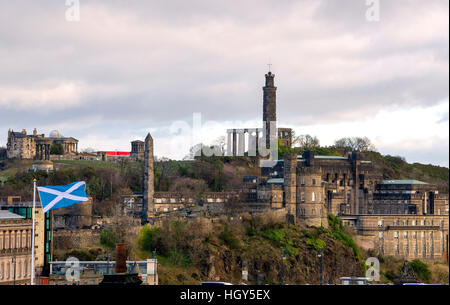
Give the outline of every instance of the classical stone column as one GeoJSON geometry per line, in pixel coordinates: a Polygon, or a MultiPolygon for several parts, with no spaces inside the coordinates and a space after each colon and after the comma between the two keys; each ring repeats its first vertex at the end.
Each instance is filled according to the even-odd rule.
{"type": "Polygon", "coordinates": [[[233,156],[236,156],[237,154],[237,142],[236,144],[237,138],[236,129],[233,129],[233,149],[232,147],[233,152],[233,156]]]}
{"type": "Polygon", "coordinates": [[[232,156],[233,152],[232,150],[233,136],[232,130],[228,129],[227,132],[227,156],[232,156]]]}
{"type": "Polygon", "coordinates": [[[252,128],[254,129],[248,129],[248,156],[256,156],[257,146],[257,134],[258,136],[257,129],[252,128]]]}
{"type": "Polygon", "coordinates": [[[239,136],[238,141],[238,151],[237,156],[244,156],[245,148],[245,131],[244,129],[240,129],[237,131],[239,136]]]}

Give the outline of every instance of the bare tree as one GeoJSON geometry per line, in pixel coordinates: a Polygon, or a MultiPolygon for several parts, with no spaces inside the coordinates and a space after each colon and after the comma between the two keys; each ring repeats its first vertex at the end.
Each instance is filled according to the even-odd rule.
{"type": "Polygon", "coordinates": [[[369,138],[365,137],[344,137],[346,138],[342,138],[335,141],[335,146],[338,148],[344,148],[353,151],[375,151],[375,147],[371,142],[369,138]]]}
{"type": "Polygon", "coordinates": [[[297,137],[294,138],[293,142],[294,146],[298,145],[298,147],[303,148],[315,148],[320,147],[320,143],[319,139],[315,136],[312,136],[308,134],[304,135],[301,135],[297,137]]]}

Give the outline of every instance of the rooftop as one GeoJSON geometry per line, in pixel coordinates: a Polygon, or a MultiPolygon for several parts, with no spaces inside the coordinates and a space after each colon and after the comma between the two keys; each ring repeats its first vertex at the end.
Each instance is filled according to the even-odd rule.
{"type": "Polygon", "coordinates": [[[267,183],[270,184],[284,184],[284,178],[272,178],[268,179],[267,183]]]}
{"type": "Polygon", "coordinates": [[[419,184],[423,185],[428,184],[428,183],[417,180],[413,180],[411,179],[409,180],[385,180],[384,179],[383,184],[415,184],[419,184]]]}
{"type": "Polygon", "coordinates": [[[24,217],[17,214],[15,214],[5,210],[0,210],[0,219],[24,219],[24,217]]]}

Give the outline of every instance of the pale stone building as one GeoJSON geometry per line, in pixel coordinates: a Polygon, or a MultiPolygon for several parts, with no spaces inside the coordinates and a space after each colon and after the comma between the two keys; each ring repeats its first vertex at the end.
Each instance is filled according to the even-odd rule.
{"type": "Polygon", "coordinates": [[[78,150],[78,140],[71,137],[63,137],[59,132],[55,130],[50,133],[49,137],[45,137],[45,135],[37,133],[36,129],[34,129],[32,134],[27,134],[27,132],[24,128],[21,132],[16,132],[12,130],[8,130],[7,151],[7,159],[27,159],[46,160],[50,160],[50,152],[52,144],[60,144],[63,148],[64,154],[75,154],[78,150]]]}
{"type": "MultiPolygon", "coordinates": [[[[43,213],[42,208],[38,201],[36,205],[35,216],[35,260],[36,276],[39,277],[44,272],[44,268],[52,258],[52,224],[50,217],[51,212],[43,213]]],[[[4,198],[0,198],[0,212],[9,212],[18,215],[24,219],[22,221],[31,223],[32,219],[32,202],[22,201],[20,196],[11,196],[4,198]]],[[[7,240],[3,239],[3,246],[7,240]]],[[[31,245],[30,247],[30,256],[31,254],[31,245]]],[[[31,237],[31,230],[30,235],[31,237]]]]}
{"type": "Polygon", "coordinates": [[[31,247],[32,225],[31,220],[19,215],[12,213],[8,211],[0,210],[0,284],[30,284],[31,267],[31,247]]]}

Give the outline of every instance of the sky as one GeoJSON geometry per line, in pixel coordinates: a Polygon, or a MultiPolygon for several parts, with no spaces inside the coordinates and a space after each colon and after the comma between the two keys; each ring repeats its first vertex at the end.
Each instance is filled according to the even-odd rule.
{"type": "Polygon", "coordinates": [[[292,127],[297,135],[310,134],[318,137],[323,145],[330,145],[340,137],[368,136],[380,153],[403,156],[408,161],[449,167],[449,2],[445,0],[371,0],[380,4],[376,20],[367,17],[367,12],[377,8],[364,0],[246,0],[242,1],[184,0],[158,1],[79,0],[79,20],[73,20],[74,0],[9,1],[0,0],[0,146],[6,146],[8,128],[19,131],[24,128],[31,133],[34,128],[47,135],[53,130],[79,139],[79,149],[93,148],[97,150],[131,150],[131,140],[144,139],[149,131],[154,139],[156,155],[177,159],[184,157],[196,140],[210,144],[225,134],[227,128],[262,127],[262,85],[270,63],[277,88],[277,118],[279,127],[292,127]],[[189,136],[195,113],[201,114],[202,126],[194,139],[189,136]],[[176,126],[186,126],[181,131],[176,126]]]}

